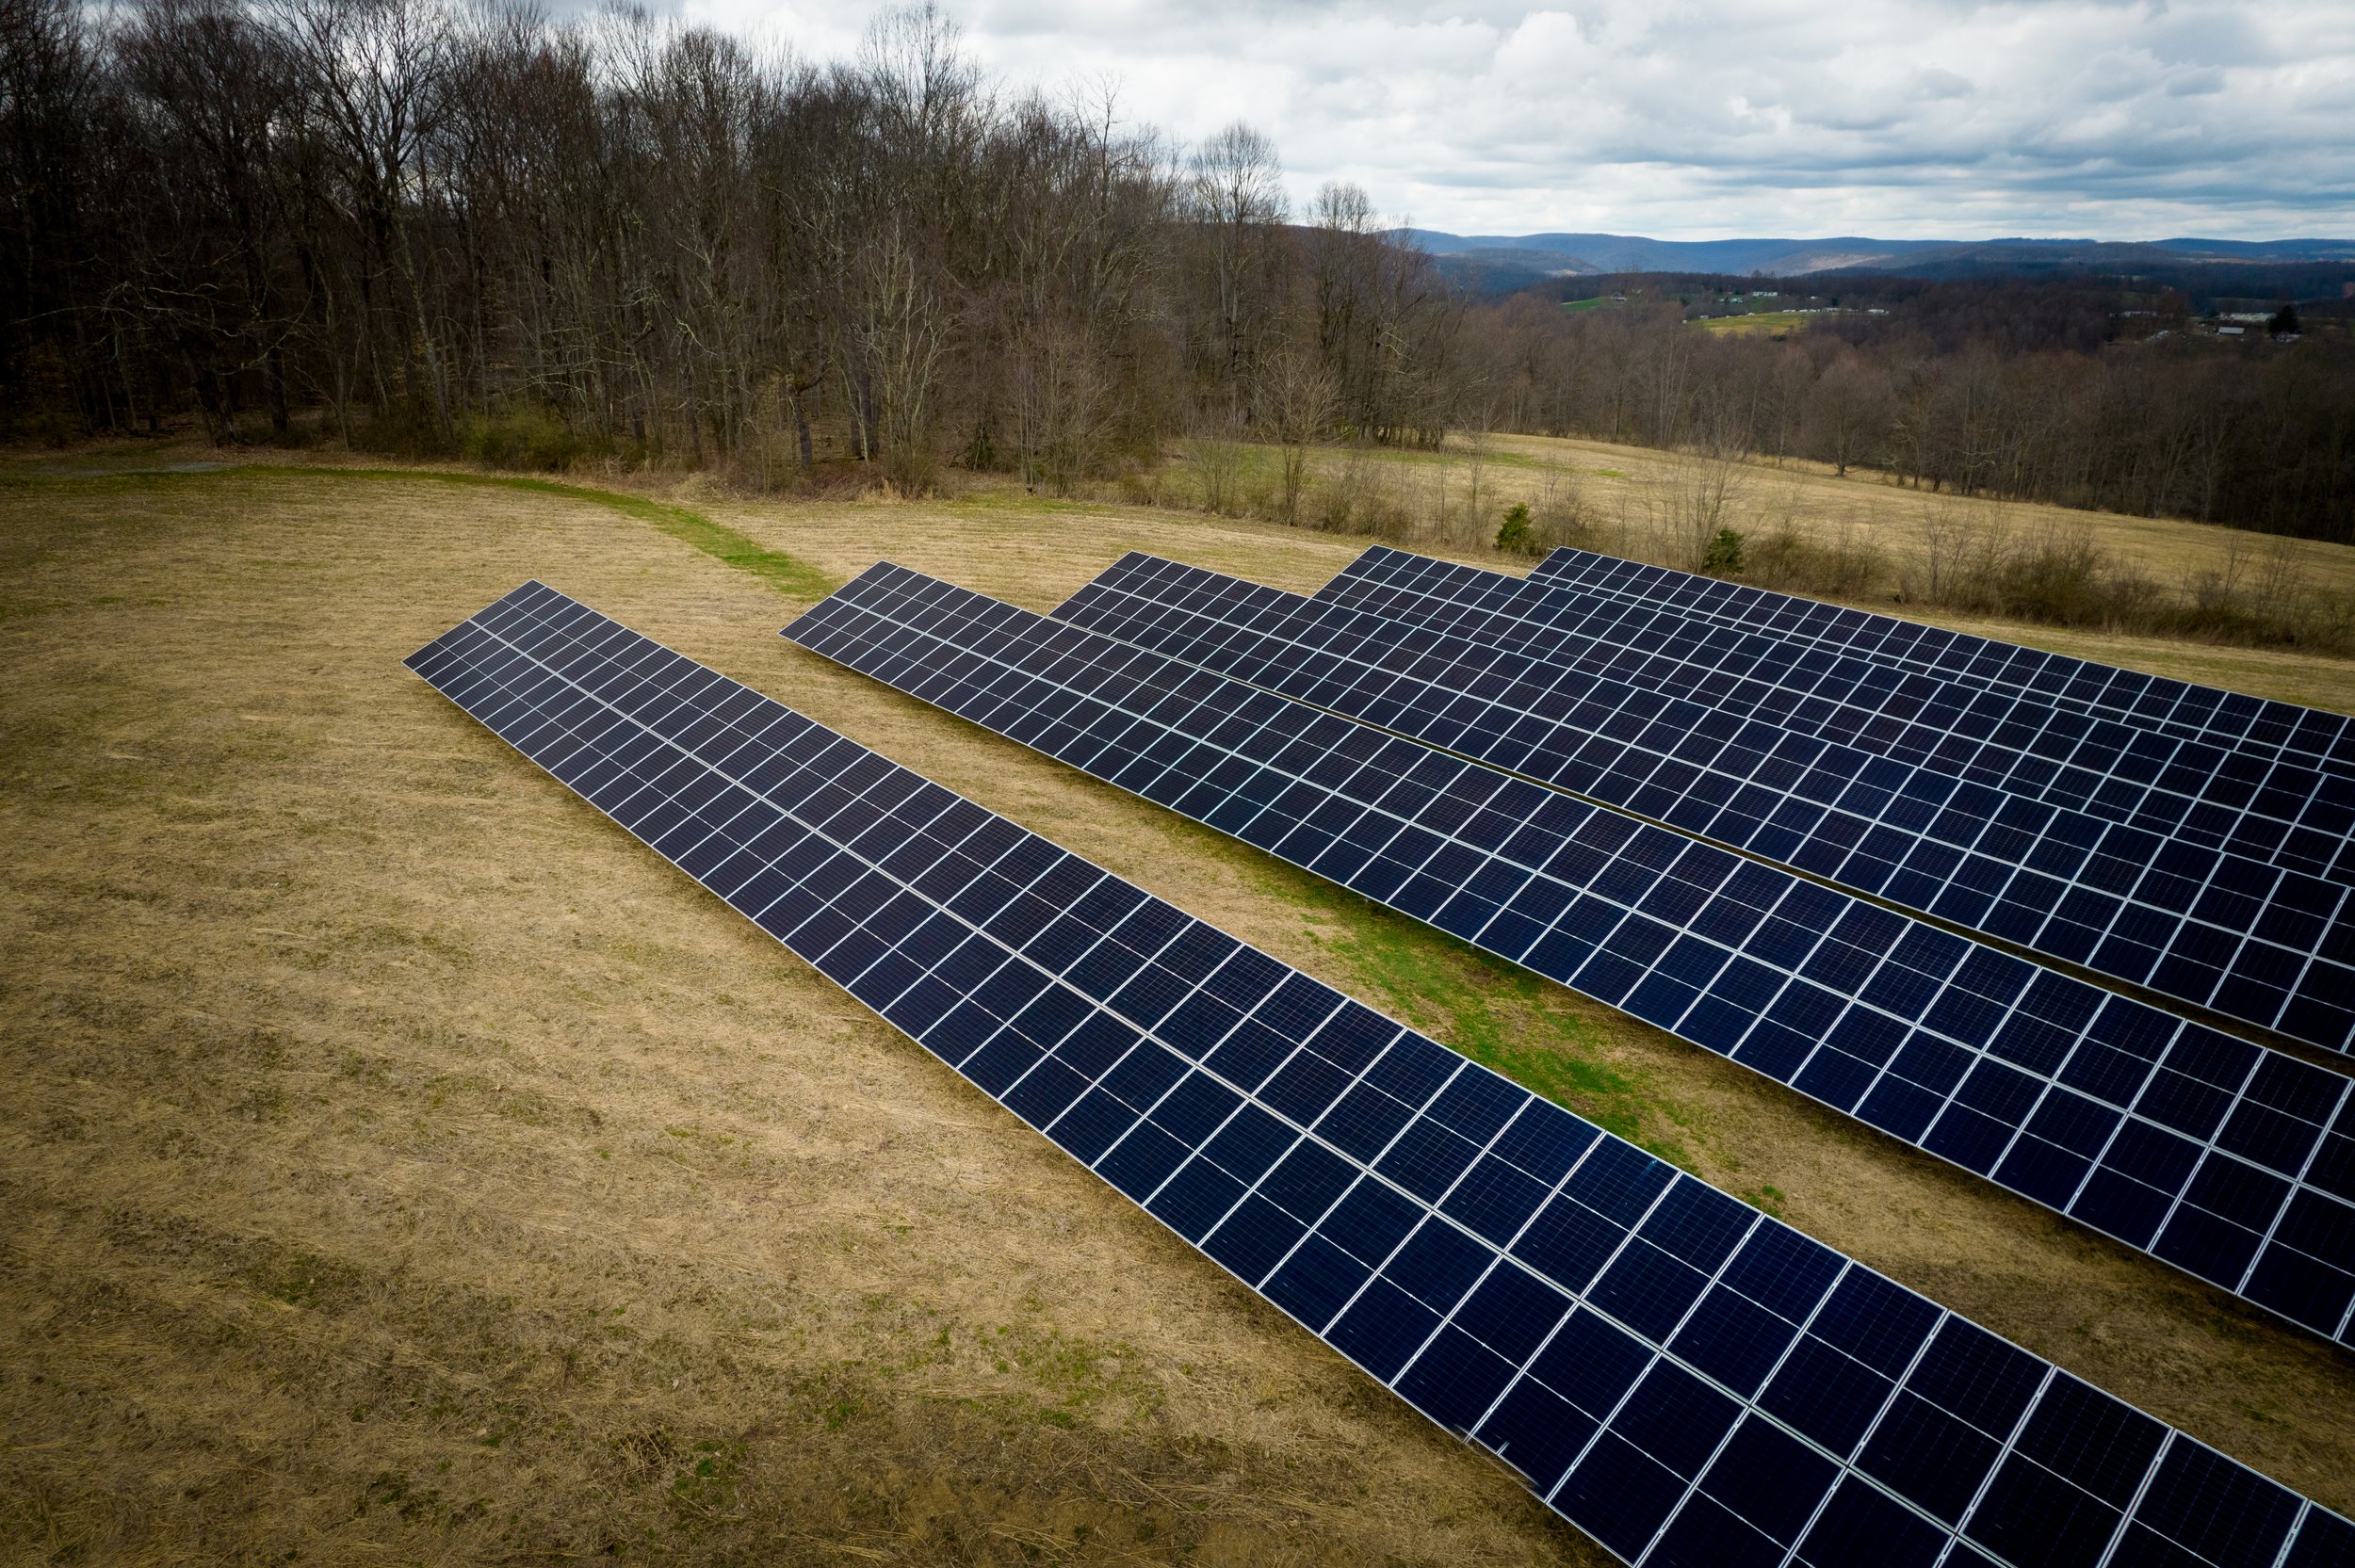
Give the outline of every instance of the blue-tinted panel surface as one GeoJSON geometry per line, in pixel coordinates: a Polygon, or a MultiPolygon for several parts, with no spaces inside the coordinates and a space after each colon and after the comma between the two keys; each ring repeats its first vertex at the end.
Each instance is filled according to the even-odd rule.
{"type": "MultiPolygon", "coordinates": [[[[1698,1043],[2334,1338],[2348,1334],[2355,1295],[2355,1176],[2330,1126],[2355,1112],[2347,1079],[1770,867],[1182,662],[886,564],[865,574],[788,629],[804,645],[1279,855],[1698,1043]]],[[[1350,1107],[1354,1135],[1389,1137],[1379,1101],[1350,1107]]]]}
{"type": "Polygon", "coordinates": [[[2029,701],[2270,762],[2282,760],[2344,774],[2355,774],[2355,733],[2345,716],[2150,675],[1994,640],[1584,551],[1554,551],[1533,573],[1528,586],[1573,590],[1587,598],[1630,604],[1649,615],[1765,638],[1772,645],[1803,644],[1828,655],[1810,665],[1841,680],[1856,680],[1853,664],[1863,663],[1967,688],[2029,701]]]}
{"type": "MultiPolygon", "coordinates": [[[[1132,1009],[1077,978],[1096,954],[1184,997],[1212,995],[1285,1041],[1293,1059],[1333,1050],[1334,1087],[1396,1091],[1499,1165],[1639,1245],[1710,1269],[1713,1291],[1741,1292],[1756,1311],[1740,1331],[1752,1348],[1763,1314],[1801,1345],[1854,1366],[1931,1366],[1909,1343],[1965,1337],[1904,1396],[1957,1428],[2009,1413],[2028,1379],[2017,1464],[2039,1465],[2001,1495],[2037,1502],[2055,1487],[2087,1488],[2080,1512],[2132,1506],[2126,1526],[2223,1564],[2330,1546],[2345,1523],[1875,1276],[1399,1026],[1385,1022],[1111,876],[832,732],[534,582],[412,655],[409,666],[503,738],[624,823],[659,824],[666,855],[974,1082],[983,1058],[999,1064],[988,1091],[1132,1196],[1441,1423],[1497,1450],[1571,1519],[1632,1560],[1725,1561],[1772,1558],[1772,1543],[1863,1540],[1952,1536],[1955,1528],[1707,1370],[1687,1325],[1671,1349],[1533,1266],[1509,1237],[1493,1242],[1322,1139],[1312,1109],[1290,1115],[1195,1060],[1203,1052],[1157,1032],[1167,995],[1132,1009]],[[1094,932],[1080,958],[1071,923],[1094,932]]],[[[1941,1498],[1956,1488],[1909,1453],[1891,1467],[1941,1498]]],[[[2020,1508],[1959,1524],[1963,1539],[1991,1540],[2016,1525],[2020,1508]]]]}
{"type": "MultiPolygon", "coordinates": [[[[2334,838],[2309,824],[2300,832],[2336,845],[2310,873],[2215,847],[2205,831],[2175,836],[2204,819],[2184,796],[2136,805],[2156,785],[2106,775],[2080,811],[1968,781],[1931,748],[1907,746],[1897,757],[1846,743],[1875,730],[1873,716],[1846,711],[1819,725],[1794,727],[1725,710],[1697,681],[1635,684],[1582,665],[1635,656],[1624,644],[1568,639],[1542,653],[1493,642],[1132,553],[1060,606],[1055,617],[1633,812],[1887,900],[2333,1049],[2355,1040],[2355,966],[2323,954],[2355,954],[2355,891],[2330,874],[2355,815],[2355,780],[2336,781],[2350,800],[2313,804],[2340,826],[2334,838]]],[[[2152,768],[2153,780],[2178,777],[2177,768],[2152,768]]]]}

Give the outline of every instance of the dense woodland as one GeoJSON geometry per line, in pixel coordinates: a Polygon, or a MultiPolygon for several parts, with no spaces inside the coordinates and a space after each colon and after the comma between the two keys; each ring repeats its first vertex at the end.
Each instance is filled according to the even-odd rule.
{"type": "Polygon", "coordinates": [[[1354,186],[1327,186],[1304,212],[1288,207],[1275,148],[1242,124],[1187,149],[1124,120],[1113,100],[1015,94],[982,75],[934,12],[895,15],[851,61],[801,62],[706,31],[620,14],[570,24],[428,0],[158,0],[116,10],[62,0],[0,0],[0,435],[54,440],[201,423],[214,440],[314,441],[541,467],[594,458],[723,468],[749,484],[794,485],[846,467],[919,488],[949,465],[1012,473],[1049,490],[1154,464],[1179,436],[1422,445],[1495,428],[1572,434],[1876,471],[1909,484],[2191,517],[2327,538],[2355,538],[2355,358],[2343,331],[2291,343],[2168,333],[2099,283],[1917,283],[1878,314],[1827,315],[1788,338],[1711,336],[1660,289],[1605,310],[1564,311],[1559,288],[1488,301],[1450,283],[1354,186]]]}

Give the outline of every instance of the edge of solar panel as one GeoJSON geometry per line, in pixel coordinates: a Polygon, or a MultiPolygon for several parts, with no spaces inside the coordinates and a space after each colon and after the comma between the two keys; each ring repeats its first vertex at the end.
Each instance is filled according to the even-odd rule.
{"type": "MultiPolygon", "coordinates": [[[[1355,604],[1411,622],[1452,626],[1486,639],[1500,636],[1492,625],[1470,632],[1466,620],[1500,618],[1547,627],[1597,621],[1640,621],[1641,624],[1612,628],[1608,637],[1622,647],[1638,648],[1646,636],[1687,639],[1703,648],[1725,637],[1739,639],[1735,646],[1711,649],[1736,666],[1780,650],[1795,655],[1796,683],[1773,671],[1763,677],[1779,693],[1757,704],[1764,709],[1804,708],[1828,685],[1842,703],[1892,703],[1901,721],[1913,703],[1973,713],[1990,703],[2015,708],[2006,722],[2039,713],[2057,738],[2105,750],[2120,743],[2100,730],[2194,749],[2206,756],[2183,755],[2164,765],[2215,772],[2229,800],[2248,768],[2290,770],[2314,776],[2305,793],[2343,795],[2355,772],[2307,751],[2250,739],[2242,711],[2211,727],[2187,707],[2185,721],[2163,720],[2016,685],[1958,678],[1953,670],[1923,668],[1793,631],[1688,613],[1670,601],[1646,599],[1563,578],[1521,577],[1375,546],[1318,590],[1319,602],[1355,604]],[[2082,736],[2071,734],[2071,722],[2097,727],[2082,736]]],[[[2030,755],[2051,758],[2045,736],[2033,731],[2023,737],[2030,755]]],[[[2340,869],[2355,877],[2355,861],[2340,869]]]]}
{"type": "Polygon", "coordinates": [[[1711,712],[1698,703],[1583,673],[1545,687],[1546,707],[1504,704],[1496,688],[1540,685],[1551,666],[1539,656],[1490,648],[1443,629],[1409,627],[1365,609],[1314,601],[1230,575],[1131,550],[1057,606],[1051,617],[1667,825],[1681,832],[1795,867],[1837,886],[2344,1054],[2354,1049],[2355,967],[2331,954],[2355,954],[2355,892],[2344,884],[2189,843],[2158,854],[2151,833],[2054,806],[2040,827],[2008,826],[1995,791],[1974,791],[1949,773],[1815,739],[1767,740],[1795,735],[1761,719],[1713,736],[1711,712]],[[1642,776],[1580,761],[1595,746],[1651,759],[1642,776]],[[1997,867],[2008,866],[2034,890],[1986,889],[1997,867]],[[2293,962],[2301,968],[2282,989],[2250,978],[2293,962]],[[1607,707],[1609,718],[1573,725],[1566,703],[1607,707]],[[2021,843],[2003,860],[1981,844],[2002,829],[2021,843]],[[1777,791],[1766,777],[1778,768],[1812,786],[1777,791]],[[2071,952],[2045,931],[2095,933],[2071,952]],[[2172,909],[2158,902],[2158,889],[2200,891],[2172,909]],[[1755,756],[1749,775],[1722,765],[1721,755],[1755,756]],[[1283,619],[1307,620],[1325,636],[1315,639],[1296,624],[1262,629],[1283,619]],[[2111,932],[2130,924],[2136,940],[2112,946],[2111,932]],[[1683,769],[1691,781],[1680,788],[1655,782],[1683,769]],[[1790,812],[1817,814],[1811,825],[1785,819],[1790,812]],[[1935,879],[1917,869],[1925,860],[1942,865],[1935,879]],[[1948,816],[1975,826],[1934,831],[1948,816]],[[1729,817],[1746,837],[1717,831],[1729,817]],[[2209,964],[2179,956],[2199,947],[2209,964]],[[1849,803],[1870,792],[1877,805],[1849,803]]]}
{"type": "MultiPolygon", "coordinates": [[[[845,917],[794,945],[860,884],[832,883],[793,926],[755,922],[890,1023],[1441,1428],[1501,1454],[1559,1511],[1627,1562],[1887,1568],[2146,1559],[2320,1568],[2355,1551],[2355,1524],[1765,1216],[896,764],[532,580],[403,661],[478,721],[742,913],[712,879],[753,849],[713,863],[684,827],[734,788],[802,836],[830,848],[800,875],[849,859],[901,889],[854,925],[845,917]],[[1140,1195],[1083,1154],[1088,1129],[1061,1129],[1147,1043],[1178,1062],[1176,1083],[1226,1078],[1211,1062],[1261,1013],[1291,1029],[1275,1075],[1229,1095],[1220,1131],[1202,1130],[1140,1195]],[[993,1090],[973,1064],[1021,1026],[994,1020],[977,1047],[951,1057],[943,1026],[983,994],[939,975],[984,939],[1085,1004],[1026,1068],[1058,1060],[1097,1018],[1132,1021],[1123,1053],[1060,1103],[1017,1104],[1019,1077],[993,1090]],[[1293,1260],[1360,1191],[1388,1195],[1410,1213],[1344,1303],[1320,1312],[1321,1330],[1295,1309],[1331,1295],[1275,1295],[1293,1263],[1239,1265],[1211,1247],[1310,1140],[1349,1175],[1321,1201],[1274,1192],[1316,1215],[1290,1243],[1293,1260]],[[853,847],[928,790],[933,810],[905,837],[964,807],[959,846],[994,828],[989,867],[1019,862],[1025,891],[1075,865],[1095,880],[1064,888],[1064,914],[1018,942],[987,931],[1012,903],[968,920],[853,847]],[[1211,1150],[1290,1066],[1345,1051],[1356,1073],[1259,1172],[1239,1185],[1211,1150]],[[1088,953],[1153,912],[1155,937],[1127,990],[1096,993],[1032,959],[1029,949],[1107,885],[1120,891],[1088,953]],[[638,683],[674,737],[522,646],[524,617],[568,639],[585,625],[667,678],[638,683]],[[785,725],[836,760],[821,789],[850,778],[813,826],[771,800],[805,762],[751,790],[705,757],[709,747],[733,763],[785,725]],[[941,920],[967,933],[931,966],[869,983],[898,947],[844,948],[902,902],[934,910],[901,943],[941,920]],[[1558,1208],[1618,1232],[1569,1289],[1523,1255],[1525,1237],[1558,1208]],[[1163,1031],[1244,954],[1258,961],[1245,1013],[1197,1058],[1163,1031]],[[1174,1011],[1159,997],[1141,1024],[1113,1007],[1163,954],[1198,930],[1223,942],[1174,1011]],[[1412,1096],[1368,1156],[1324,1139],[1334,1119],[1395,1055],[1403,1064],[1380,1082],[1412,1096]],[[1649,1337],[1615,1317],[1663,1295],[1638,1269],[1611,1296],[1621,1268],[1650,1257],[1707,1278],[1649,1337]],[[1414,1187],[1414,1161],[1385,1169],[1417,1125],[1453,1136],[1477,1151],[1414,1187]],[[1450,1209],[1469,1172],[1491,1163],[1532,1188],[1517,1204],[1485,1193],[1486,1228],[1450,1209]],[[1505,1138],[1530,1115],[1573,1128],[1544,1163],[1505,1138]],[[673,790],[631,822],[617,814],[652,787],[628,770],[658,758],[673,790]],[[1236,1188],[1163,1205],[1161,1197],[1194,1167],[1236,1188]],[[852,832],[828,830],[888,781],[895,788],[852,832]],[[1697,1314],[1710,1304],[1751,1317],[1692,1335],[1697,1314]],[[1469,1276],[1447,1248],[1487,1258],[1469,1276]],[[1517,1335],[1511,1362],[1487,1341],[1517,1335]],[[595,796],[626,778],[610,808],[595,796]],[[625,768],[613,759],[657,738],[625,768]],[[614,767],[594,790],[577,781],[614,767]],[[1486,1091],[1453,1096],[1459,1079],[1486,1091]]],[[[1118,1138],[1146,1129],[1175,1090],[1146,1091],[1118,1138]]]]}
{"type": "MultiPolygon", "coordinates": [[[[870,568],[799,618],[784,634],[814,652],[1246,842],[1562,984],[1569,986],[1758,1072],[1873,1128],[1890,1134],[2234,1295],[2307,1331],[2355,1347],[2355,1096],[2349,1077],[2177,1017],[2162,1010],[1966,940],[1782,871],[1508,776],[1202,670],[885,562],[870,568]],[[1091,640],[1130,661],[1104,683],[1163,711],[1183,707],[1219,719],[1257,703],[1259,713],[1296,709],[1323,723],[1464,771],[1477,772],[1551,802],[1546,809],[1613,820],[1627,832],[1614,841],[1632,847],[1646,833],[1673,841],[1678,853],[1711,856],[1740,869],[1738,878],[1720,869],[1709,886],[1731,891],[1741,878],[1773,881],[1810,901],[1790,918],[1832,947],[1833,906],[1851,906],[1873,921],[1908,929],[1947,956],[1933,974],[1920,974],[1897,959],[1913,1013],[1891,1034],[1866,1010],[1892,1006],[1858,997],[1858,1017],[1842,1018],[1847,995],[1827,1014],[1810,1010],[1826,993],[1822,979],[1803,984],[1795,967],[1781,970],[1799,1010],[1777,985],[1766,985],[1762,1001],[1745,999],[1760,962],[1720,964],[1717,982],[1701,979],[1683,989],[1695,994],[1664,1011],[1648,1000],[1650,990],[1678,991],[1665,970],[1644,974],[1656,958],[1665,964],[1687,938],[1670,931],[1632,962],[1632,972],[1600,989],[1580,963],[1612,957],[1611,938],[1556,943],[1563,932],[1539,921],[1534,942],[1491,943],[1479,917],[1457,925],[1403,901],[1397,887],[1366,885],[1281,848],[1286,831],[1255,832],[1213,804],[1192,810],[1185,802],[1190,791],[1208,789],[1223,801],[1259,807],[1237,792],[1243,778],[1224,764],[1204,777],[1170,783],[1176,756],[1211,744],[1175,729],[1169,720],[1134,716],[1118,735],[1119,754],[1131,759],[1106,772],[1096,753],[1112,754],[1115,744],[1096,719],[1075,725],[1067,716],[1034,705],[1006,719],[1020,694],[1029,698],[1051,683],[1001,659],[1005,675],[977,686],[979,668],[999,657],[945,642],[938,655],[915,650],[916,639],[939,636],[862,604],[863,595],[898,594],[912,601],[920,592],[934,597],[918,613],[934,616],[942,604],[974,606],[971,622],[999,629],[1018,623],[1054,636],[1034,639],[1042,646],[1059,639],[1091,640]],[[2020,1030],[2019,1047],[1999,1055],[1991,1043],[1997,1024],[1977,988],[1997,988],[2024,1006],[2032,996],[2043,995],[2033,1016],[2022,1014],[2005,1028],[2020,1030]],[[1933,1092],[1897,1072],[1915,1052],[1917,1046],[1938,1061],[1953,1057],[1933,1092]],[[2007,1122],[1992,1121],[2006,1107],[1986,1098],[1977,1086],[1984,1073],[1989,1093],[2002,1095],[2028,1083],[2033,1071],[2047,1087],[2010,1107],[2007,1122]],[[870,640],[836,617],[862,617],[885,626],[893,645],[870,640]],[[2073,1120],[2110,1120],[2083,1153],[2068,1152],[2087,1131],[2073,1120]],[[1955,1009],[1976,1020],[1975,1034],[1930,1021],[1955,1009]],[[2131,1058],[2137,1072],[2122,1100],[2110,1077],[2131,1058]],[[1140,660],[1167,667],[1166,695],[1155,692],[1140,660]],[[1864,1066],[1862,1082],[1848,1073],[1850,1049],[1872,1056],[1879,1066],[1864,1066]],[[2041,1069],[2026,1065],[2054,1045],[2055,1026],[2070,1042],[2041,1069]],[[1969,979],[1974,967],[1999,969],[2017,983],[1969,979]],[[2268,1146],[2249,1140],[2261,1126],[2294,1141],[2268,1146]],[[1147,746],[1135,734],[1143,724],[1161,724],[1166,734],[1147,746]],[[1223,707],[1212,705],[1211,695],[1231,687],[1243,698],[1223,707]],[[2225,1059],[2243,1063],[2224,1085],[2214,1068],[2225,1059]],[[1154,778],[1131,783],[1127,775],[1143,763],[1153,764],[1154,778]],[[1087,739],[1091,761],[1062,754],[1087,739]],[[1719,1023],[1738,1004],[1748,1009],[1741,1022],[1719,1023]],[[2080,1010],[2063,999],[2082,994],[2092,1002],[2080,1010]],[[2062,1063],[2082,1052],[2084,1073],[2062,1063]],[[1557,963],[1553,947],[1576,950],[1557,963]],[[2067,1123],[2047,1125],[2046,1110],[2067,1123]],[[2008,1129],[1998,1136],[1981,1124],[2008,1129]]],[[[1777,929],[1769,897],[1746,916],[1746,929],[1770,934],[1777,929]]],[[[1269,765],[1220,747],[1248,773],[1272,771],[1269,765]]],[[[1679,861],[1642,861],[1665,885],[1679,861]]],[[[1580,892],[1558,910],[1559,920],[1596,899],[1580,892]]],[[[1117,713],[1113,703],[1064,688],[1076,702],[1117,713]]],[[[1606,849],[1594,862],[1616,872],[1625,866],[1606,849]]],[[[1660,923],[1630,913],[1627,923],[1650,930],[1660,923]]],[[[1639,892],[1620,901],[1631,912],[1647,900],[1639,892]]],[[[1069,661],[1068,644],[1039,656],[1069,661]]],[[[1891,951],[1899,939],[1884,930],[1881,951],[1891,951]]],[[[1738,938],[1730,943],[1738,960],[1747,950],[1738,938]]],[[[1307,782],[1295,773],[1289,788],[1307,788],[1307,782]]],[[[1696,899],[1705,903],[1717,896],[1701,888],[1696,899]]],[[[1592,879],[1572,888],[1602,886],[1592,879]]]]}
{"type": "Polygon", "coordinates": [[[2240,731],[2247,743],[2310,759],[2312,765],[2355,775],[2355,725],[2341,715],[2152,674],[1888,616],[1568,547],[1552,552],[1524,580],[1661,605],[1670,612],[1751,632],[1802,639],[1857,656],[1945,678],[2009,687],[2056,702],[2080,703],[2123,722],[2154,727],[2184,725],[2219,744],[2235,745],[2233,734],[2172,717],[2188,700],[2195,710],[2219,711],[2228,704],[2252,721],[2285,736],[2278,742],[2240,731]],[[2131,699],[2107,694],[2129,691],[2131,699]]]}
{"type": "Polygon", "coordinates": [[[2055,703],[2037,694],[1956,680],[1753,626],[1686,616],[1668,605],[1374,546],[1306,600],[1558,664],[1565,674],[1614,681],[1915,766],[1928,766],[1973,784],[2342,884],[2355,886],[2355,777],[2276,748],[2236,747],[2222,739],[2055,703]]]}
{"type": "MultiPolygon", "coordinates": [[[[1527,578],[1672,604],[1679,612],[1772,635],[1810,637],[1860,657],[1906,658],[1914,667],[1948,679],[1995,680],[1999,670],[2023,667],[2026,672],[2009,683],[2045,699],[2093,703],[2120,721],[2151,725],[2183,721],[2168,717],[2188,700],[2199,708],[2247,712],[2249,735],[2278,730],[2279,739],[2258,739],[2337,770],[2355,775],[2355,720],[2343,715],[2134,671],[1790,594],[1564,546],[1549,553],[1527,578]],[[1883,655],[1855,646],[1852,639],[1870,630],[1908,652],[1883,655]],[[2132,690],[2132,701],[2103,697],[2103,693],[2132,690]]],[[[2218,744],[2232,742],[2201,726],[2218,744]]]]}

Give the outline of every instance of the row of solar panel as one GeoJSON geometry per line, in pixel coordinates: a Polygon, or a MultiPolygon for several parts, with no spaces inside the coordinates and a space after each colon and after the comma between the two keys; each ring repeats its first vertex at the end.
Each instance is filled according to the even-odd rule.
{"type": "Polygon", "coordinates": [[[1971,784],[2343,881],[2355,878],[2355,778],[2282,757],[2249,754],[2061,709],[2034,698],[1944,682],[1679,617],[1654,605],[1595,594],[1388,550],[1361,558],[1307,603],[1372,611],[1397,629],[1452,633],[1479,645],[1532,655],[1562,677],[1600,678],[1779,729],[1926,767],[1971,784]]]}
{"type": "Polygon", "coordinates": [[[2335,1338],[2355,1334],[2355,1104],[2347,1079],[1759,864],[1217,675],[889,565],[879,564],[787,628],[804,646],[1223,831],[1711,1049],[2335,1338]]]}
{"type": "Polygon", "coordinates": [[[2011,797],[1932,771],[1562,670],[1541,661],[1149,557],[1129,555],[1064,604],[1057,618],[1807,871],[1841,885],[2334,1050],[2355,1044],[2355,889],[2011,797]]]}
{"type": "Polygon", "coordinates": [[[1552,552],[1533,573],[1533,580],[1588,591],[1618,594],[1684,615],[1764,633],[1780,642],[1803,641],[1889,665],[2001,691],[2259,755],[2281,755],[2344,773],[2355,772],[2355,726],[2345,716],[2139,672],[1736,584],[1573,549],[1552,552]]]}
{"type": "Polygon", "coordinates": [[[408,663],[453,701],[1439,1423],[1498,1451],[1570,1520],[1631,1563],[1870,1565],[2261,1563],[2322,1568],[2355,1555],[2355,1527],[2032,1356],[1059,849],[742,687],[533,582],[419,651],[408,663]]]}

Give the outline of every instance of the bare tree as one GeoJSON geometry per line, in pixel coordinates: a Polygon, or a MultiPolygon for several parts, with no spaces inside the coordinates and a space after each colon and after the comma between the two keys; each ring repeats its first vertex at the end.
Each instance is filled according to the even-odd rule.
{"type": "Polygon", "coordinates": [[[424,395],[405,399],[429,413],[433,438],[447,442],[452,428],[451,390],[442,315],[428,299],[426,279],[432,261],[424,235],[445,197],[439,167],[427,153],[440,113],[453,33],[434,0],[274,0],[276,23],[295,66],[295,79],[307,119],[318,127],[334,185],[332,199],[345,204],[358,232],[361,319],[381,407],[396,401],[385,373],[397,368],[404,385],[424,395]]]}
{"type": "Polygon", "coordinates": [[[1845,477],[1850,467],[1874,459],[1886,445],[1892,414],[1892,393],[1886,373],[1853,355],[1843,355],[1825,369],[1817,380],[1808,406],[1808,432],[1813,450],[1834,465],[1837,476],[1845,477]]]}
{"type": "Polygon", "coordinates": [[[258,370],[272,431],[283,436],[289,427],[290,402],[284,351],[306,303],[299,285],[284,286],[285,210],[276,177],[274,140],[291,107],[294,87],[289,62],[276,39],[239,9],[210,0],[157,0],[129,21],[116,43],[127,84],[151,115],[151,142],[161,156],[154,181],[154,218],[128,236],[136,262],[123,298],[157,335],[177,347],[210,433],[218,440],[234,439],[239,392],[247,372],[258,370]]]}
{"type": "Polygon", "coordinates": [[[1290,347],[1272,358],[1261,385],[1268,412],[1264,420],[1280,447],[1278,504],[1281,517],[1286,524],[1298,524],[1312,445],[1326,438],[1339,405],[1338,383],[1331,370],[1310,352],[1290,347]]]}
{"type": "Polygon", "coordinates": [[[1210,382],[1231,412],[1247,407],[1260,354],[1278,312],[1280,227],[1288,215],[1275,146],[1263,134],[1239,121],[1209,138],[1190,158],[1185,187],[1186,214],[1194,228],[1202,283],[1209,296],[1209,339],[1202,348],[1210,382]]]}

